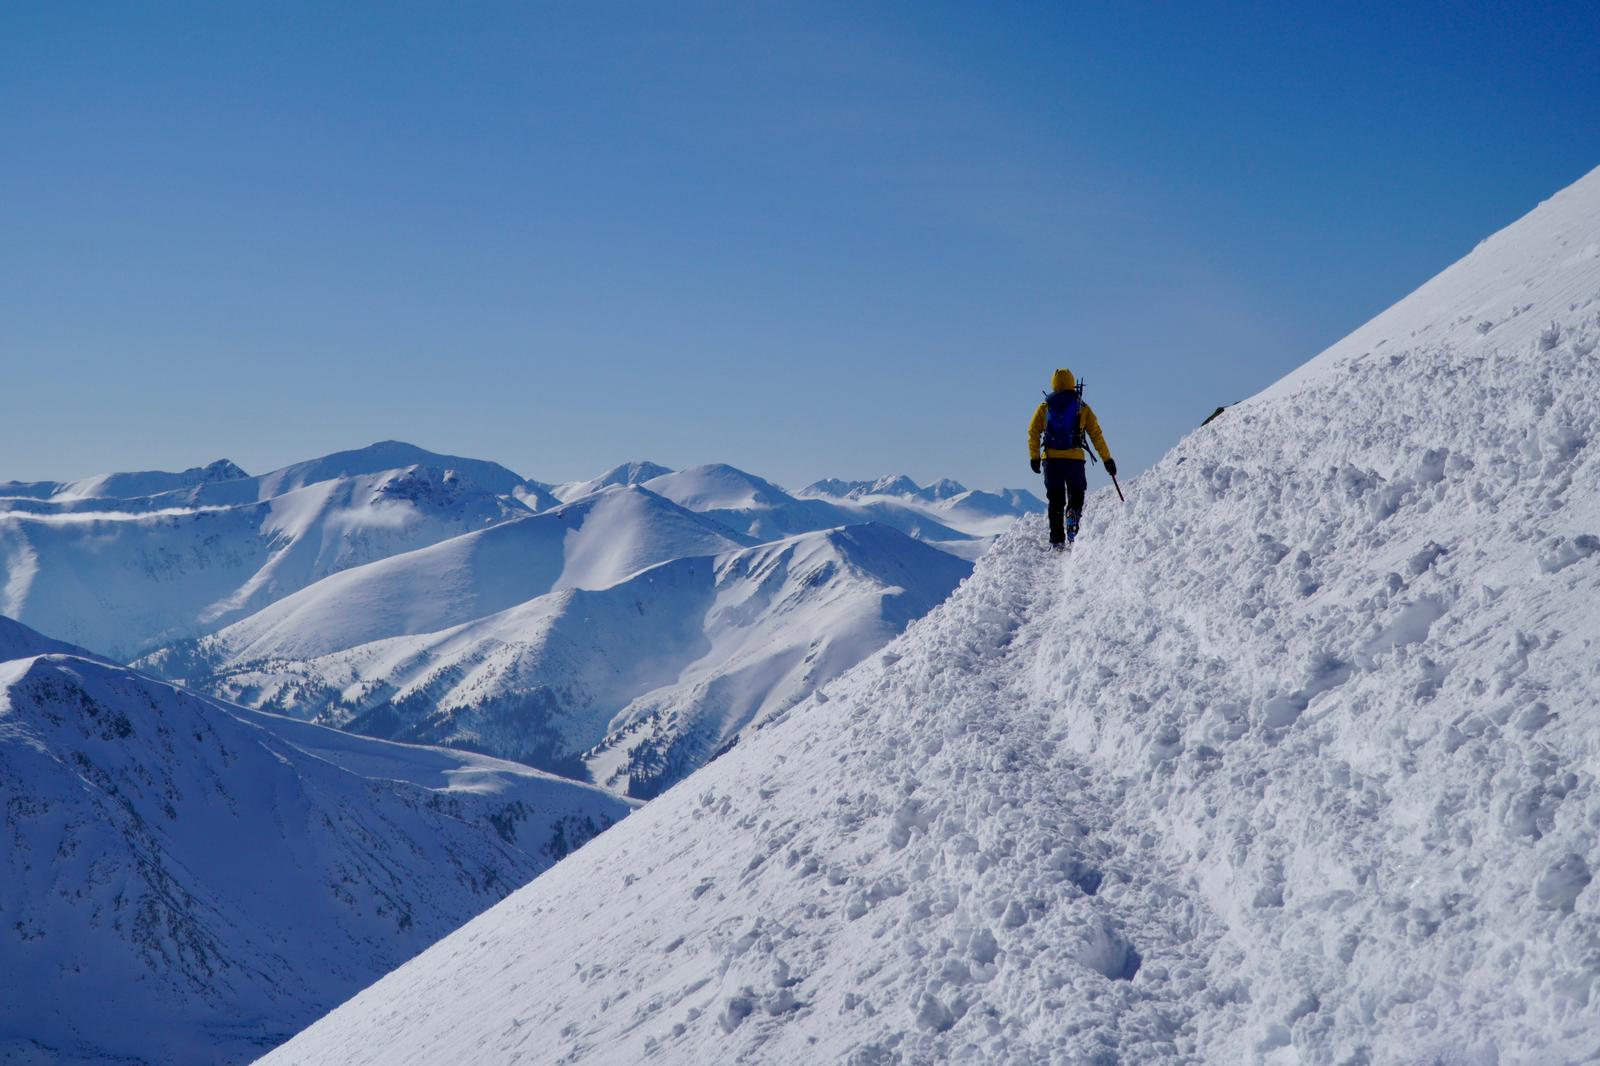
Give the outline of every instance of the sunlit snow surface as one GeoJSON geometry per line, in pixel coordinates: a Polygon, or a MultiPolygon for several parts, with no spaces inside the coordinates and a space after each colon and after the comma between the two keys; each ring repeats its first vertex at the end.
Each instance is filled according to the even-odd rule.
{"type": "Polygon", "coordinates": [[[1580,1063],[1600,1056],[1600,793],[1600,620],[1600,171],[1554,198],[1299,373],[1193,435],[1131,486],[1127,506],[1096,493],[1077,552],[1063,561],[1041,554],[1037,519],[1005,536],[956,595],[869,662],[792,710],[577,855],[368,990],[265,1060],[270,1063],[1482,1063],[1580,1063]]]}
{"type": "Polygon", "coordinates": [[[181,475],[109,475],[73,483],[44,500],[20,494],[26,486],[0,485],[0,611],[42,631],[123,660],[176,640],[195,637],[247,616],[319,580],[363,564],[530,514],[528,507],[441,467],[421,465],[366,472],[374,464],[424,453],[404,445],[402,455],[376,444],[371,455],[347,453],[259,477],[204,482],[153,496],[86,498],[78,494],[97,487],[141,489],[181,475]],[[302,479],[327,475],[326,479],[303,485],[302,479]]]}

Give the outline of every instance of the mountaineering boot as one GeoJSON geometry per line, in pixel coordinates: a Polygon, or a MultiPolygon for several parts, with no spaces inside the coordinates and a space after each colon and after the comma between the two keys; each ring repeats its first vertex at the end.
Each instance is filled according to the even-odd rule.
{"type": "Polygon", "coordinates": [[[1075,541],[1079,528],[1079,523],[1081,511],[1070,509],[1066,513],[1065,534],[1067,544],[1071,544],[1075,541]]]}
{"type": "Polygon", "coordinates": [[[1067,544],[1062,542],[1052,542],[1050,546],[1050,550],[1056,553],[1061,553],[1066,552],[1067,544]]]}

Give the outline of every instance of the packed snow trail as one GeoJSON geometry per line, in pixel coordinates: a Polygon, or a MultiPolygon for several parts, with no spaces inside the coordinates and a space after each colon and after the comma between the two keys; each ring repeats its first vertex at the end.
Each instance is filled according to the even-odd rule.
{"type": "Polygon", "coordinates": [[[1186,1061],[1199,1043],[1191,1005],[1201,999],[1219,925],[1198,909],[1150,847],[1154,836],[1110,831],[1123,788],[1048,737],[1053,710],[1030,699],[1025,671],[1044,633],[1026,620],[1046,616],[1055,593],[1034,544],[1043,526],[1004,537],[981,564],[986,580],[971,583],[887,655],[883,672],[857,671],[792,726],[777,722],[633,818],[644,823],[621,848],[604,836],[537,883],[542,889],[481,917],[451,939],[456,951],[400,970],[369,1005],[391,1020],[471,1016],[471,1027],[428,1027],[397,1046],[364,1033],[354,1039],[291,1045],[267,1062],[636,1062],[655,1052],[673,1061],[825,1062],[1094,1060],[1186,1061]],[[516,944],[513,960],[485,946],[516,944]],[[861,1040],[861,1025],[884,1039],[861,1040]]]}
{"type": "Polygon", "coordinates": [[[1537,209],[1295,374],[1193,434],[1131,486],[1126,507],[1105,490],[1091,496],[1077,550],[1063,560],[1041,555],[1042,522],[1024,519],[950,599],[886,649],[543,877],[351,1001],[268,1058],[269,1063],[424,1062],[1098,1063],[1553,1064],[1600,1061],[1600,654],[1600,170],[1537,209]]]}

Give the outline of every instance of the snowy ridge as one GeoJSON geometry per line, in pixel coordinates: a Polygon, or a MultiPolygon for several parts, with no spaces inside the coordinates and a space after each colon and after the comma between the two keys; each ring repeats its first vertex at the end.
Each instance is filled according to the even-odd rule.
{"type": "Polygon", "coordinates": [[[570,502],[612,486],[631,486],[638,485],[673,472],[670,468],[648,461],[635,461],[619,465],[594,478],[585,481],[569,482],[555,486],[551,491],[554,496],[564,502],[570,502]]]}
{"type": "Polygon", "coordinates": [[[515,888],[628,812],[625,805],[604,793],[505,762],[448,751],[388,744],[217,703],[116,665],[49,653],[0,663],[0,798],[7,844],[0,866],[0,911],[8,934],[0,940],[0,996],[7,1022],[0,1026],[0,1060],[11,1062],[223,1063],[247,1061],[515,888]]]}
{"type": "Polygon", "coordinates": [[[215,669],[273,659],[308,659],[389,637],[433,632],[492,614],[558,589],[607,587],[640,570],[680,556],[710,554],[747,545],[746,539],[639,488],[614,488],[549,512],[520,518],[332,575],[200,641],[197,648],[151,658],[148,663],[171,676],[191,676],[181,659],[192,654],[215,669]]]}
{"type": "MultiPolygon", "coordinates": [[[[1044,512],[1044,503],[1027,490],[1006,489],[995,492],[972,490],[950,479],[942,479],[928,486],[920,486],[904,475],[889,475],[873,481],[845,481],[825,478],[795,493],[798,498],[830,500],[879,514],[904,510],[971,536],[990,537],[1002,533],[1017,517],[1044,512]]],[[[958,547],[946,546],[946,550],[961,551],[958,547]]]]}
{"type": "MultiPolygon", "coordinates": [[[[647,797],[701,764],[758,714],[789,706],[878,648],[945,597],[971,570],[966,564],[884,527],[864,526],[811,534],[759,547],[677,557],[584,589],[540,579],[538,567],[496,559],[479,585],[419,566],[447,553],[444,545],[338,576],[204,642],[187,664],[176,654],[157,661],[171,669],[191,669],[190,681],[226,698],[397,740],[443,743],[504,755],[647,797]],[[415,589],[480,588],[471,598],[415,597],[415,589]],[[450,628],[403,636],[419,617],[446,621],[450,628]],[[403,609],[397,618],[383,608],[391,601],[403,609]],[[499,576],[521,574],[530,585],[499,576]],[[498,606],[523,593],[525,602],[498,606]]],[[[476,541],[503,540],[545,524],[558,529],[570,553],[577,516],[555,513],[476,534],[476,541]]],[[[574,511],[634,503],[677,509],[643,490],[611,489],[574,506],[574,511]]],[[[718,536],[699,545],[703,549],[728,549],[718,536]]],[[[622,533],[604,532],[614,549],[622,533]]]]}
{"type": "Polygon", "coordinates": [[[1078,550],[1061,564],[1039,557],[1037,519],[1004,536],[959,591],[875,658],[768,725],[599,841],[360,995],[263,1061],[268,1063],[577,1062],[846,1062],[1575,1063],[1593,1061],[1600,1024],[1600,825],[1597,601],[1600,591],[1600,178],[1596,170],[1298,373],[1195,433],[1131,486],[1127,507],[1095,493],[1078,550]]]}
{"type": "MultiPolygon", "coordinates": [[[[0,613],[118,658],[130,658],[172,640],[204,634],[341,570],[529,514],[525,505],[462,480],[452,471],[420,466],[337,478],[296,487],[258,503],[157,505],[162,497],[148,497],[108,509],[103,501],[90,501],[91,511],[73,505],[41,511],[27,506],[0,512],[0,613]]],[[[207,482],[202,488],[243,486],[254,493],[248,481],[207,482]]]]}
{"type": "Polygon", "coordinates": [[[82,479],[72,482],[0,483],[0,498],[45,499],[57,501],[87,499],[143,497],[176,492],[210,483],[248,479],[249,475],[229,460],[221,459],[202,467],[196,467],[180,472],[153,471],[105,474],[82,479]]]}
{"type": "Polygon", "coordinates": [[[862,523],[880,523],[970,561],[982,555],[994,530],[989,515],[970,523],[971,514],[950,510],[946,514],[913,496],[887,495],[868,499],[826,498],[822,495],[791,495],[772,483],[722,463],[668,473],[644,482],[644,486],[718,523],[764,543],[800,534],[862,523]]]}
{"type": "Polygon", "coordinates": [[[535,514],[564,513],[571,517],[597,507],[634,512],[641,526],[629,530],[627,513],[608,516],[604,535],[584,535],[592,558],[562,563],[566,586],[597,587],[665,559],[876,521],[969,560],[981,554],[990,536],[1031,502],[976,493],[938,501],[884,496],[865,501],[798,499],[760,478],[721,464],[676,473],[648,462],[625,464],[596,478],[551,489],[492,462],[430,452],[399,441],[387,441],[250,476],[226,460],[176,473],[105,474],[72,482],[0,483],[0,613],[123,661],[209,636],[335,574],[535,514]],[[638,499],[640,493],[674,503],[683,525],[711,531],[720,544],[659,541],[660,523],[638,499]],[[590,499],[625,491],[632,504],[590,499]]]}
{"type": "Polygon", "coordinates": [[[1048,1061],[1049,1033],[1075,1028],[1087,1039],[1161,1062],[1174,1021],[1169,1005],[1138,985],[1139,949],[1164,922],[1191,929],[1173,880],[1152,883],[1153,857],[1111,845],[1112,781],[1032,750],[1033,735],[1049,723],[1043,707],[1006,713],[1026,695],[1015,664],[1029,661],[1043,629],[1023,626],[1040,592],[1036,527],[1002,541],[979,565],[979,575],[883,654],[887,668],[857,670],[736,748],[520,893],[347,1004],[265,1063],[440,1062],[472,1054],[489,1063],[539,1051],[555,1062],[796,1062],[947,1061],[945,1038],[959,1020],[984,1025],[984,998],[1011,1006],[990,1019],[1014,1039],[1032,1037],[1035,1054],[1010,1061],[1048,1061]],[[537,996],[506,999],[493,990],[534,980],[544,981],[537,996]],[[616,886],[624,868],[638,880],[598,898],[585,887],[600,878],[616,886]],[[1096,1009],[1061,1026],[1063,1004],[1092,998],[1096,1009]],[[440,1024],[404,1022],[392,1039],[375,1022],[418,1017],[426,1009],[440,1024]],[[591,1006],[625,987],[631,994],[607,1012],[591,1006]],[[566,931],[533,944],[531,929],[566,931]],[[575,955],[586,961],[572,973],[559,962],[575,955]],[[1153,917],[1143,907],[1172,897],[1153,917]],[[671,836],[670,849],[642,845],[671,836]]]}

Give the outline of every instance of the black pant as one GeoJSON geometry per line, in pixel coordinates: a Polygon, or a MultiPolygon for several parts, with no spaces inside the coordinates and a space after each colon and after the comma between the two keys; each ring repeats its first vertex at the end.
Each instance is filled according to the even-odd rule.
{"type": "Polygon", "coordinates": [[[1075,536],[1087,486],[1085,460],[1045,459],[1042,464],[1047,496],[1051,544],[1063,543],[1067,539],[1063,519],[1064,508],[1070,515],[1069,524],[1075,536]]]}

